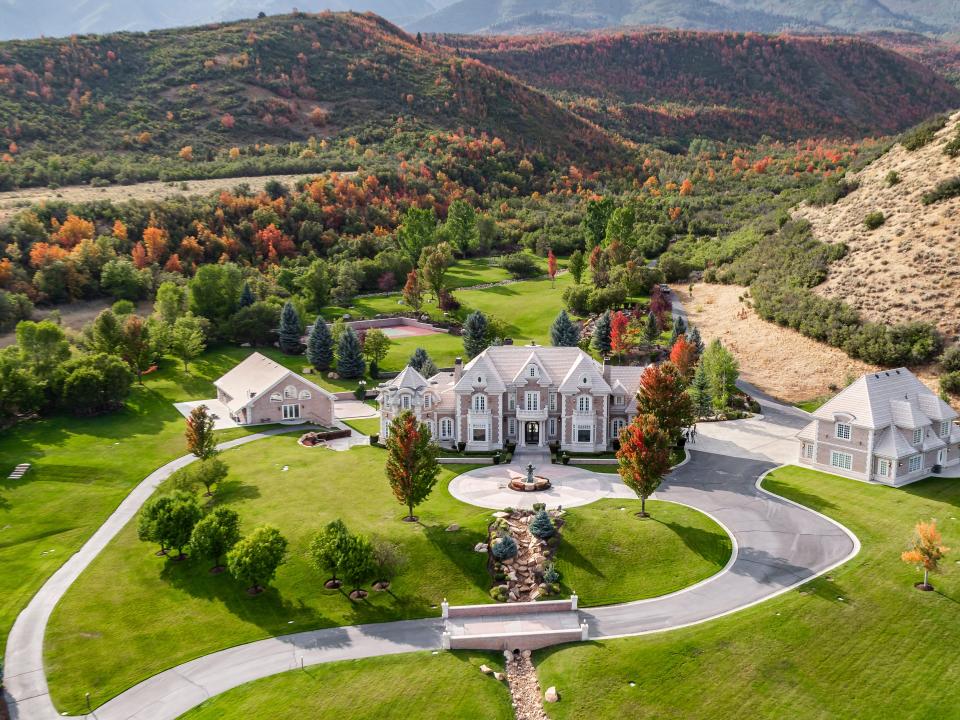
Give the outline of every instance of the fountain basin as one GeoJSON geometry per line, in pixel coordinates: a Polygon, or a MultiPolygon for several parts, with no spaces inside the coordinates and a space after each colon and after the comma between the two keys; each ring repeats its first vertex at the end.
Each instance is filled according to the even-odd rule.
{"type": "Polygon", "coordinates": [[[551,483],[549,479],[537,476],[530,477],[517,474],[512,476],[507,486],[512,490],[520,492],[531,492],[547,490],[551,487],[551,483]]]}

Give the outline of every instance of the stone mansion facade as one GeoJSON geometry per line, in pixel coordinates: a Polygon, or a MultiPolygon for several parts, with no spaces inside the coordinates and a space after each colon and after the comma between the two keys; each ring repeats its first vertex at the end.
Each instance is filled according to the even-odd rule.
{"type": "Polygon", "coordinates": [[[510,345],[490,347],[464,366],[458,357],[453,372],[442,372],[428,379],[409,366],[394,379],[379,386],[378,400],[381,410],[380,435],[385,439],[392,419],[405,410],[411,410],[420,421],[426,424],[441,445],[451,447],[464,442],[468,451],[501,449],[511,442],[519,448],[543,448],[557,442],[561,449],[578,452],[601,452],[609,449],[611,441],[636,413],[636,394],[644,368],[612,366],[595,360],[579,348],[510,345]]]}

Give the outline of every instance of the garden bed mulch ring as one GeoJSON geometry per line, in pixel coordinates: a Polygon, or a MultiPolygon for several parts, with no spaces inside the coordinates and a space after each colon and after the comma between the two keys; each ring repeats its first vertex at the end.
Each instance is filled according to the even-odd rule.
{"type": "Polygon", "coordinates": [[[914,587],[919,590],[926,592],[934,591],[934,586],[923,582],[914,583],[914,587]]]}

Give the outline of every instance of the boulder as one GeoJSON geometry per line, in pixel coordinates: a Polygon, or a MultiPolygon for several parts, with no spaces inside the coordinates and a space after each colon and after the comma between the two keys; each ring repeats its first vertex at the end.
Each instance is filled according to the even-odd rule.
{"type": "Polygon", "coordinates": [[[509,513],[508,513],[501,511],[499,511],[492,514],[492,517],[496,519],[500,519],[509,517],[509,513]]]}
{"type": "Polygon", "coordinates": [[[498,672],[494,672],[494,678],[498,681],[503,681],[505,677],[503,673],[498,672]]]}
{"type": "Polygon", "coordinates": [[[483,543],[477,543],[474,548],[474,551],[480,553],[487,553],[489,549],[487,544],[483,543]]]}
{"type": "Polygon", "coordinates": [[[531,650],[527,649],[528,650],[523,650],[521,654],[523,658],[528,659],[532,656],[531,650]]]}
{"type": "Polygon", "coordinates": [[[544,696],[544,700],[549,703],[555,703],[559,701],[559,696],[557,690],[554,686],[550,686],[545,692],[544,696]]]}
{"type": "Polygon", "coordinates": [[[460,526],[458,524],[454,523],[453,523],[446,528],[446,532],[456,532],[460,530],[460,526]]]}
{"type": "Polygon", "coordinates": [[[483,673],[488,675],[492,673],[494,673],[493,672],[492,668],[491,668],[485,664],[482,664],[479,669],[483,673]]]}

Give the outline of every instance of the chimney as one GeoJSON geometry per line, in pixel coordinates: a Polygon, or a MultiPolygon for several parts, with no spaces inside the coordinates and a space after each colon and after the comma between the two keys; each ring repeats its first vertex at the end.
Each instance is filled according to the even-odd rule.
{"type": "Polygon", "coordinates": [[[454,383],[456,384],[461,379],[463,368],[463,364],[462,357],[456,357],[454,364],[454,383]]]}
{"type": "Polygon", "coordinates": [[[605,381],[609,382],[610,375],[609,372],[610,366],[609,362],[610,360],[609,356],[604,356],[602,363],[602,376],[605,381]]]}

